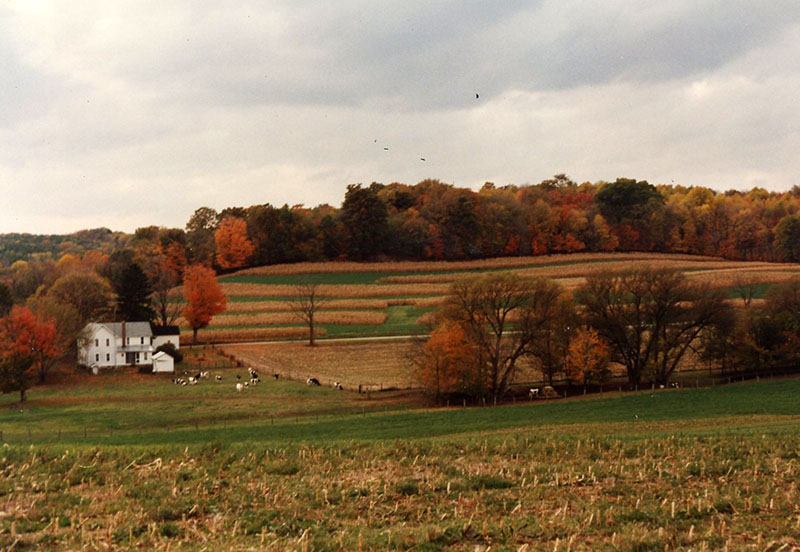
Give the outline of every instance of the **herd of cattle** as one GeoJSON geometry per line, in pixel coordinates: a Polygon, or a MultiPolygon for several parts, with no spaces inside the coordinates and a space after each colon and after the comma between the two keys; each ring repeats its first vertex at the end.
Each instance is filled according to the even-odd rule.
{"type": "MultiPolygon", "coordinates": [[[[182,372],[185,377],[172,378],[172,383],[176,385],[197,385],[203,379],[207,379],[211,376],[208,371],[201,371],[193,375],[189,375],[187,371],[182,372]]],[[[238,374],[234,377],[238,380],[235,385],[237,392],[242,392],[251,385],[254,386],[260,384],[260,378],[258,372],[252,368],[248,368],[249,376],[249,380],[242,381],[242,376],[238,374]]],[[[314,377],[309,377],[306,381],[307,386],[321,386],[320,381],[314,377]]],[[[343,390],[342,382],[335,381],[331,384],[334,389],[343,390]]],[[[223,377],[218,374],[213,377],[217,383],[223,382],[223,377]]],[[[280,377],[279,373],[274,373],[272,377],[277,381],[280,377]]]]}

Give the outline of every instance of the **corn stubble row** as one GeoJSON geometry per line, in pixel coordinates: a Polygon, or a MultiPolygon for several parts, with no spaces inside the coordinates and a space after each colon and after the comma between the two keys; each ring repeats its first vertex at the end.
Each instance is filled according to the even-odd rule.
{"type": "Polygon", "coordinates": [[[65,550],[80,549],[153,549],[376,550],[415,549],[612,550],[793,550],[800,546],[798,435],[757,435],[665,437],[624,436],[631,428],[618,425],[622,437],[580,432],[565,438],[554,428],[532,436],[516,434],[425,442],[352,443],[324,446],[301,445],[228,447],[217,444],[144,450],[82,448],[75,450],[17,447],[5,450],[1,465],[4,472],[0,548],[65,550]]]}

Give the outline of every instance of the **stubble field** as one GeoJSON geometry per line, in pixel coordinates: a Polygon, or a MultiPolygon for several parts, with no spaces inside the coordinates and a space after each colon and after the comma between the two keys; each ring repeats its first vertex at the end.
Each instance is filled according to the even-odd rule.
{"type": "Polygon", "coordinates": [[[247,394],[231,394],[230,377],[237,368],[219,368],[229,383],[176,389],[166,380],[105,381],[98,394],[78,383],[66,390],[72,401],[53,404],[54,390],[34,390],[27,412],[0,410],[0,426],[7,432],[0,462],[0,545],[3,549],[350,550],[794,550],[800,543],[800,380],[776,380],[706,389],[666,391],[582,400],[540,402],[503,407],[418,410],[396,398],[392,408],[353,409],[378,401],[350,393],[286,382],[269,382],[247,394]],[[9,435],[8,427],[54,416],[75,427],[89,419],[97,402],[107,407],[102,425],[85,437],[79,432],[45,435],[39,431],[9,435]],[[137,427],[131,401],[144,408],[158,400],[159,418],[142,413],[137,427]],[[189,400],[208,416],[197,421],[185,412],[189,400]],[[166,400],[186,392],[186,400],[166,400]],[[157,419],[174,421],[167,429],[157,419]]]}

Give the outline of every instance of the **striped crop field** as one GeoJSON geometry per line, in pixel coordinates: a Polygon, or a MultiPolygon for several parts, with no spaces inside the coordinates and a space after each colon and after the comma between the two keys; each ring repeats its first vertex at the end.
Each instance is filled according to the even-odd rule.
{"type": "MultiPolygon", "coordinates": [[[[200,331],[200,340],[204,342],[228,342],[282,339],[301,339],[307,336],[303,321],[293,313],[300,282],[316,284],[320,305],[315,317],[317,337],[368,337],[418,335],[425,332],[432,312],[441,305],[454,281],[488,272],[509,271],[525,276],[551,278],[570,291],[585,283],[585,276],[603,271],[621,271],[641,266],[671,268],[683,271],[694,281],[709,283],[715,288],[729,288],[732,300],[737,300],[736,288],[744,285],[757,286],[756,299],[762,297],[770,285],[800,276],[800,264],[730,261],[719,258],[679,254],[631,253],[587,253],[579,254],[505,258],[455,262],[307,263],[268,266],[249,269],[220,277],[223,290],[228,298],[228,311],[213,318],[209,327],[200,331]]],[[[180,320],[184,335],[191,337],[188,327],[180,320]]]]}

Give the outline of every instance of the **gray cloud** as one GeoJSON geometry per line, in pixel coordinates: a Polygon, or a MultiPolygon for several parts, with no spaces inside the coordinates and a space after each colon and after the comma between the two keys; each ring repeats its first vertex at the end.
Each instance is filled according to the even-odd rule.
{"type": "Polygon", "coordinates": [[[286,0],[229,7],[220,3],[87,2],[52,12],[28,1],[0,9],[0,63],[10,85],[0,91],[0,231],[68,231],[97,224],[127,230],[150,224],[182,226],[195,208],[264,203],[340,203],[347,182],[415,182],[431,176],[460,185],[536,182],[560,171],[584,181],[627,175],[659,182],[707,185],[720,189],[758,185],[783,190],[796,183],[799,117],[794,96],[800,85],[800,11],[792,1],[626,2],[557,1],[488,3],[473,1],[372,3],[349,0],[330,5],[286,0]]]}

